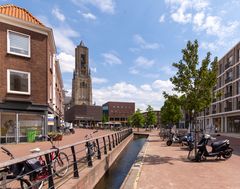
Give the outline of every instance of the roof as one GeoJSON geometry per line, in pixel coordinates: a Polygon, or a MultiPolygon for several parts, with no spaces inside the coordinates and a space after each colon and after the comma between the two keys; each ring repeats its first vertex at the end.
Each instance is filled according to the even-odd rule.
{"type": "Polygon", "coordinates": [[[26,9],[10,4],[6,4],[4,5],[0,5],[0,14],[4,14],[8,16],[14,17],[18,19],[20,19],[24,21],[30,22],[34,24],[41,25],[39,26],[44,26],[41,22],[28,11],[26,9]]]}

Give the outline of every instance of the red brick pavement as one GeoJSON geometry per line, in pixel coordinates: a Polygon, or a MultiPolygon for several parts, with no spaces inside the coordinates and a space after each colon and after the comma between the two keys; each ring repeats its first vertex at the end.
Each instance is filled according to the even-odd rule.
{"type": "MultiPolygon", "coordinates": [[[[14,144],[10,144],[2,145],[11,151],[15,157],[21,157],[30,154],[30,149],[39,148],[43,151],[43,150],[47,150],[51,148],[51,146],[50,142],[45,141],[47,142],[42,142],[26,143],[14,144]]],[[[68,135],[64,135],[62,141],[56,143],[56,146],[63,146],[69,144],[75,143],[76,142],[83,141],[86,134],[92,133],[95,130],[87,129],[75,129],[75,134],[68,135]]],[[[99,131],[93,134],[93,137],[101,136],[109,133],[113,131],[105,130],[99,130],[99,131]]],[[[9,160],[9,157],[5,154],[0,152],[0,162],[3,162],[9,160]]]]}
{"type": "MultiPolygon", "coordinates": [[[[140,170],[139,177],[135,188],[140,189],[194,189],[192,188],[199,189],[197,188],[206,189],[240,189],[240,158],[238,148],[235,152],[232,157],[228,160],[221,160],[217,161],[214,159],[210,159],[204,162],[197,163],[195,162],[191,162],[187,160],[187,154],[188,152],[178,145],[174,145],[169,147],[162,141],[160,139],[157,132],[151,132],[151,135],[149,136],[145,154],[142,166],[140,170]]],[[[230,136],[230,142],[235,146],[240,145],[240,139],[232,138],[230,136]]],[[[221,138],[227,138],[222,136],[221,138]]]]}

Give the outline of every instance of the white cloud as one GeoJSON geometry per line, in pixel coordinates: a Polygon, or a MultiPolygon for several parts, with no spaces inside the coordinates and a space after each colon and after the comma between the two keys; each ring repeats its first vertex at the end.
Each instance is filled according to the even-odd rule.
{"type": "Polygon", "coordinates": [[[160,16],[159,21],[161,23],[165,22],[165,15],[164,14],[160,16]]]}
{"type": "Polygon", "coordinates": [[[97,72],[97,68],[96,67],[92,67],[90,68],[91,72],[96,73],[97,72]]]}
{"type": "Polygon", "coordinates": [[[120,64],[122,64],[122,62],[120,58],[116,55],[112,53],[103,53],[102,55],[104,58],[104,63],[111,65],[120,64]]]}
{"type": "Polygon", "coordinates": [[[122,82],[114,84],[114,85],[97,89],[93,89],[93,98],[95,102],[99,105],[101,105],[106,102],[109,101],[120,101],[135,102],[136,108],[140,108],[140,109],[145,111],[147,107],[147,105],[151,105],[155,110],[160,110],[160,108],[163,104],[164,100],[163,94],[162,96],[163,91],[165,91],[170,94],[172,94],[172,84],[168,79],[167,81],[161,80],[157,80],[150,84],[144,84],[140,86],[139,87],[132,84],[126,82],[122,82]]]}
{"type": "Polygon", "coordinates": [[[94,84],[101,84],[106,83],[109,81],[105,78],[102,78],[92,77],[92,80],[94,84]]]}
{"type": "Polygon", "coordinates": [[[53,27],[53,31],[55,40],[57,47],[60,51],[61,52],[63,52],[74,55],[75,49],[76,46],[71,38],[78,37],[79,37],[79,34],[68,26],[69,25],[63,25],[65,26],[57,27],[53,27]]]}
{"type": "Polygon", "coordinates": [[[170,8],[170,13],[173,21],[177,22],[181,24],[191,23],[194,31],[200,32],[204,32],[208,35],[215,36],[216,38],[214,42],[205,42],[201,44],[202,48],[215,49],[215,50],[226,45],[223,43],[226,43],[234,38],[233,36],[235,35],[240,23],[238,20],[232,21],[226,21],[226,16],[220,17],[219,14],[222,15],[221,11],[218,11],[215,16],[211,13],[210,0],[165,0],[165,2],[170,8]]]}
{"type": "Polygon", "coordinates": [[[146,84],[142,85],[141,84],[140,88],[145,91],[152,91],[152,89],[150,85],[146,84]]]}
{"type": "Polygon", "coordinates": [[[164,72],[166,75],[171,76],[172,76],[176,73],[173,69],[173,67],[168,66],[164,66],[159,69],[164,72]]]}
{"type": "Polygon", "coordinates": [[[134,67],[130,67],[129,69],[129,73],[133,74],[134,75],[139,74],[139,70],[138,70],[134,67]]]}
{"type": "Polygon", "coordinates": [[[193,24],[198,27],[201,27],[203,25],[205,16],[204,12],[200,12],[196,14],[195,15],[193,19],[193,24]]]}
{"type": "Polygon", "coordinates": [[[58,8],[54,8],[52,11],[52,14],[59,20],[63,22],[64,20],[65,22],[65,18],[64,14],[62,14],[58,8]]]}
{"type": "Polygon", "coordinates": [[[152,67],[155,63],[155,61],[154,60],[150,60],[144,57],[141,56],[139,57],[135,60],[135,65],[138,67],[144,67],[144,68],[148,67],[152,67]]]}
{"type": "Polygon", "coordinates": [[[137,34],[133,36],[133,38],[136,44],[137,44],[141,47],[139,48],[146,49],[157,49],[161,46],[157,43],[149,43],[145,41],[141,35],[137,34]]]}
{"type": "Polygon", "coordinates": [[[72,73],[75,67],[75,57],[69,54],[64,53],[66,52],[62,52],[56,57],[59,59],[61,70],[61,72],[68,72],[72,73]]]}
{"type": "Polygon", "coordinates": [[[96,20],[96,16],[91,13],[82,13],[82,16],[87,19],[92,20],[96,20]]]}
{"type": "Polygon", "coordinates": [[[115,11],[115,1],[113,0],[73,0],[71,1],[80,6],[81,6],[85,5],[90,4],[96,7],[101,11],[105,13],[108,13],[113,14],[115,11]]]}

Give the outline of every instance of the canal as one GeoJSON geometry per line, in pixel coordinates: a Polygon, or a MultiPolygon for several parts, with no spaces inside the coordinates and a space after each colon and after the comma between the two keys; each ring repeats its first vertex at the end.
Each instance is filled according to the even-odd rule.
{"type": "Polygon", "coordinates": [[[127,145],[118,158],[109,169],[95,187],[94,189],[119,189],[130,169],[136,159],[138,154],[142,148],[146,140],[146,136],[142,135],[134,135],[134,139],[127,145]]]}

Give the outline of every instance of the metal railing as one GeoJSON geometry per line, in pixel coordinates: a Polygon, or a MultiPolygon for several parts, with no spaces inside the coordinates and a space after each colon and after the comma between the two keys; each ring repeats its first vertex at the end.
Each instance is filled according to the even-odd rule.
{"type": "Polygon", "coordinates": [[[33,154],[19,158],[9,160],[0,164],[0,188],[40,188],[40,184],[43,183],[44,188],[49,188],[53,189],[58,187],[68,180],[72,178],[78,178],[81,171],[87,167],[92,167],[95,160],[100,159],[111,151],[123,141],[130,135],[132,134],[132,128],[128,128],[123,130],[116,132],[111,133],[103,136],[92,138],[72,144],[61,147],[56,149],[52,149],[33,154]],[[30,160],[36,160],[40,161],[41,157],[44,164],[41,164],[41,170],[40,171],[35,169],[31,170],[26,169],[19,174],[13,173],[9,171],[13,167],[17,167],[21,164],[25,164],[30,160]],[[66,169],[66,167],[62,167],[58,170],[56,169],[55,164],[53,165],[55,158],[52,158],[53,154],[58,154],[62,152],[63,154],[67,154],[67,157],[62,156],[60,159],[60,164],[67,160],[68,172],[63,177],[59,176],[59,172],[66,169]],[[43,175],[41,171],[46,170],[43,175]],[[25,183],[24,187],[22,185],[25,183]]]}

